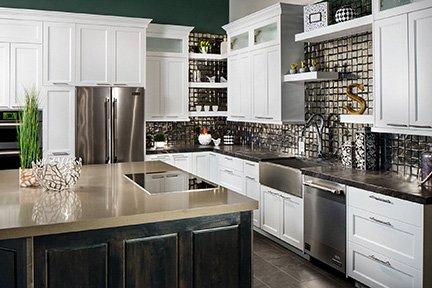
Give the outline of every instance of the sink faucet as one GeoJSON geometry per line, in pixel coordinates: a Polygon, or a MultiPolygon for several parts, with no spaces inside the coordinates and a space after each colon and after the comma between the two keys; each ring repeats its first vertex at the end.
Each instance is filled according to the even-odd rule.
{"type": "Polygon", "coordinates": [[[315,127],[318,137],[318,156],[320,157],[324,156],[322,155],[323,147],[322,148],[323,137],[324,117],[320,114],[312,114],[312,115],[306,122],[305,126],[302,130],[301,132],[301,136],[304,137],[305,132],[308,128],[312,126],[315,127]]]}

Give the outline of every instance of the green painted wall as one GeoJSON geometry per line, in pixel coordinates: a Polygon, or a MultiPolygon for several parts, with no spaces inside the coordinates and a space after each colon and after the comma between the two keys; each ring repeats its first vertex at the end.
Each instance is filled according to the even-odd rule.
{"type": "Polygon", "coordinates": [[[229,22],[229,0],[0,0],[0,7],[21,8],[70,12],[123,16],[149,18],[154,19],[153,23],[195,26],[195,32],[225,33],[221,26],[229,22]]]}

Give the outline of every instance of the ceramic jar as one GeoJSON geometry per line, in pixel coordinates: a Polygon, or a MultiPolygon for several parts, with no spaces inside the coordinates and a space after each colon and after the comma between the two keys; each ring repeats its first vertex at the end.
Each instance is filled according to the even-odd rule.
{"type": "Polygon", "coordinates": [[[211,134],[200,134],[198,138],[198,140],[200,144],[205,146],[210,144],[212,140],[211,134]]]}
{"type": "Polygon", "coordinates": [[[335,21],[338,23],[347,21],[351,20],[355,18],[355,12],[353,8],[349,7],[342,7],[336,11],[335,17],[335,21]]]}

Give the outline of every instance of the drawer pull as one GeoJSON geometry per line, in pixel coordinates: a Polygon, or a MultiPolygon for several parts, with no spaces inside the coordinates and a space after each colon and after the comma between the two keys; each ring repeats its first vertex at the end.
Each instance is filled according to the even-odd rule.
{"type": "Polygon", "coordinates": [[[226,160],[231,161],[233,160],[233,158],[225,157],[226,160]]]}
{"type": "Polygon", "coordinates": [[[398,124],[388,123],[387,126],[396,127],[408,127],[408,125],[404,124],[398,124]]]}
{"type": "Polygon", "coordinates": [[[314,183],[313,181],[307,181],[303,183],[306,186],[308,186],[316,189],[325,191],[338,195],[344,194],[345,193],[341,190],[332,188],[333,187],[328,187],[321,184],[314,183]]]}
{"type": "Polygon", "coordinates": [[[230,174],[234,174],[234,172],[230,170],[224,169],[225,172],[230,174]]]}
{"type": "Polygon", "coordinates": [[[245,162],[245,164],[252,167],[256,167],[256,165],[252,163],[245,162]]]}
{"type": "Polygon", "coordinates": [[[173,174],[165,176],[168,178],[174,178],[179,177],[179,175],[173,174]]]}
{"type": "Polygon", "coordinates": [[[428,125],[409,125],[412,127],[417,128],[428,129],[432,128],[432,126],[428,125]]]}
{"type": "Polygon", "coordinates": [[[369,217],[369,219],[375,222],[388,226],[392,227],[393,225],[389,222],[384,221],[377,219],[374,217],[369,217]]]}
{"type": "Polygon", "coordinates": [[[163,176],[152,176],[152,179],[162,179],[165,177],[163,176]]]}
{"type": "Polygon", "coordinates": [[[391,267],[392,267],[391,263],[389,261],[385,261],[378,258],[374,255],[369,255],[369,258],[386,266],[391,267]]]}
{"type": "Polygon", "coordinates": [[[393,204],[393,202],[388,199],[386,199],[374,196],[375,195],[370,195],[369,198],[382,202],[390,204],[393,204]]]}
{"type": "Polygon", "coordinates": [[[54,82],[51,84],[58,85],[69,85],[69,83],[65,82],[54,82]]]}
{"type": "Polygon", "coordinates": [[[246,176],[245,177],[250,180],[255,181],[255,178],[254,177],[246,176]]]}

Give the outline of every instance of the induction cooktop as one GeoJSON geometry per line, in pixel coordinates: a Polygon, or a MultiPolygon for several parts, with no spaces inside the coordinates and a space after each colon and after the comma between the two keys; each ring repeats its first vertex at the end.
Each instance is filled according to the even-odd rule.
{"type": "Polygon", "coordinates": [[[179,171],[167,171],[147,173],[141,173],[125,174],[126,177],[140,187],[144,189],[147,193],[152,194],[156,194],[176,192],[182,192],[198,190],[209,189],[217,188],[217,185],[194,175],[187,172],[178,170],[179,171]]]}

